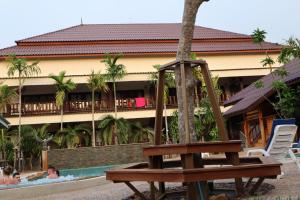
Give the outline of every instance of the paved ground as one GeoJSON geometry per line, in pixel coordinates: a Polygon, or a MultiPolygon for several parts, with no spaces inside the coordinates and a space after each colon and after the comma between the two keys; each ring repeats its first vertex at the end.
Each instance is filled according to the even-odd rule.
{"type": "MultiPolygon", "coordinates": [[[[121,200],[126,197],[133,193],[123,184],[113,184],[107,181],[107,184],[86,189],[64,193],[60,193],[36,198],[31,198],[31,200],[121,200]]],[[[283,170],[285,174],[282,179],[272,180],[267,180],[266,182],[271,184],[275,186],[275,189],[270,192],[267,196],[261,197],[263,199],[276,199],[276,197],[285,197],[284,200],[290,196],[294,199],[300,199],[300,172],[294,163],[290,163],[292,164],[287,164],[283,166],[283,170]]],[[[144,183],[137,183],[136,186],[140,189],[138,190],[144,191],[148,189],[148,185],[144,183]]],[[[23,200],[29,200],[28,198],[23,200]]]]}

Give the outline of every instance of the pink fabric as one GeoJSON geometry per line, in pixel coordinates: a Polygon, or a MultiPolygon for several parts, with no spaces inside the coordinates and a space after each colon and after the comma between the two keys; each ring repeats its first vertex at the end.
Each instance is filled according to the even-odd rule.
{"type": "Polygon", "coordinates": [[[141,107],[145,107],[145,98],[143,97],[139,97],[141,98],[135,98],[136,103],[136,107],[139,107],[137,108],[141,107]]]}

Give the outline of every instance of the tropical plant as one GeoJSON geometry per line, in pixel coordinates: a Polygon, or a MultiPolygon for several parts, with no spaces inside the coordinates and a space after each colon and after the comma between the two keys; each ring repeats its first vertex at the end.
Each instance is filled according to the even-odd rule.
{"type": "Polygon", "coordinates": [[[143,127],[140,122],[136,122],[134,123],[130,123],[129,139],[129,143],[130,142],[138,143],[148,141],[152,142],[154,137],[154,135],[153,130],[152,130],[148,128],[143,127]]]}
{"type": "MultiPolygon", "coordinates": [[[[3,111],[4,113],[6,109],[6,106],[12,102],[17,96],[17,95],[16,91],[12,89],[7,85],[0,85],[0,115],[3,115],[3,111]]],[[[6,159],[6,151],[5,149],[6,145],[5,141],[6,142],[4,134],[4,129],[1,129],[1,141],[2,141],[0,150],[1,149],[3,153],[3,158],[6,159]]]]}
{"type": "Polygon", "coordinates": [[[122,64],[117,64],[117,61],[123,56],[119,54],[114,56],[107,54],[104,59],[101,62],[105,63],[106,67],[106,76],[108,80],[112,81],[113,85],[114,99],[115,117],[116,119],[117,117],[117,112],[116,95],[116,82],[117,80],[121,80],[126,74],[126,69],[124,65],[122,64]]]}
{"type": "MultiPolygon", "coordinates": [[[[268,67],[270,71],[270,74],[272,78],[272,87],[276,92],[276,97],[275,101],[272,101],[268,98],[264,96],[265,99],[273,106],[275,111],[280,118],[289,118],[294,116],[298,99],[300,92],[300,87],[294,88],[290,87],[284,82],[284,78],[288,75],[288,71],[283,67],[279,67],[275,71],[273,66],[276,62],[269,55],[266,49],[266,57],[261,62],[264,67],[268,67]]],[[[290,38],[278,57],[278,61],[281,63],[286,63],[295,58],[300,57],[300,40],[294,38],[290,38]]],[[[258,44],[262,47],[263,42],[266,37],[266,31],[258,29],[256,29],[252,35],[253,42],[258,44]]],[[[263,88],[264,84],[260,79],[253,84],[257,88],[263,88]]]]}
{"type": "MultiPolygon", "coordinates": [[[[24,158],[29,158],[29,163],[32,170],[32,163],[33,159],[38,157],[40,156],[41,148],[41,147],[36,140],[35,135],[36,130],[32,127],[28,125],[23,125],[25,126],[21,126],[21,133],[22,137],[21,142],[21,151],[23,152],[24,158]]],[[[6,134],[8,134],[13,145],[16,146],[18,143],[18,130],[15,129],[10,131],[6,134]]]]}
{"type": "MultiPolygon", "coordinates": [[[[168,103],[169,92],[169,88],[175,88],[175,78],[174,73],[165,73],[164,82],[164,107],[165,123],[166,137],[167,143],[170,142],[168,124],[168,120],[166,104],[168,103]]],[[[155,85],[157,85],[158,77],[158,72],[161,65],[154,65],[153,67],[155,70],[155,72],[151,73],[150,78],[151,82],[155,85]]]]}
{"type": "MultiPolygon", "coordinates": [[[[124,65],[122,64],[117,64],[118,59],[119,59],[123,56],[120,54],[113,56],[109,54],[107,54],[104,59],[104,60],[100,61],[106,64],[106,76],[108,80],[112,81],[113,85],[114,101],[114,119],[118,119],[117,116],[117,101],[116,86],[116,82],[117,80],[121,80],[126,74],[126,69],[124,65]]],[[[116,126],[119,124],[115,123],[114,126],[115,127],[111,130],[116,131],[120,129],[116,126]]],[[[115,131],[113,134],[114,137],[118,135],[115,131]]],[[[115,140],[116,143],[119,140],[115,140]]],[[[117,122],[117,120],[114,121],[117,122]]]]}
{"type": "Polygon", "coordinates": [[[179,136],[178,119],[178,112],[177,110],[173,112],[170,118],[169,128],[170,132],[170,137],[172,141],[172,143],[179,143],[179,136]]]}
{"type": "Polygon", "coordinates": [[[93,70],[88,79],[88,86],[92,93],[92,146],[94,147],[96,146],[96,142],[95,125],[95,121],[94,117],[95,109],[95,93],[96,91],[103,92],[108,92],[109,90],[109,89],[106,83],[106,79],[105,75],[101,74],[101,72],[100,71],[96,73],[93,70]]]}
{"type": "MultiPolygon", "coordinates": [[[[13,76],[17,76],[18,84],[18,98],[19,96],[18,105],[19,124],[18,129],[18,150],[22,149],[21,148],[20,146],[21,144],[21,117],[22,109],[21,111],[22,103],[22,88],[25,81],[28,77],[40,74],[41,71],[38,65],[38,61],[33,62],[29,65],[26,60],[21,58],[17,58],[16,55],[10,55],[7,60],[9,64],[8,67],[8,71],[7,73],[9,77],[13,76]]],[[[18,167],[21,168],[21,161],[19,158],[19,162],[18,167]]],[[[21,152],[19,150],[19,156],[21,152]]]]}
{"type": "Polygon", "coordinates": [[[55,81],[56,91],[56,97],[55,95],[56,103],[56,107],[57,105],[60,109],[61,119],[61,123],[60,130],[63,130],[63,117],[64,103],[66,95],[66,93],[68,93],[75,89],[76,88],[76,84],[70,79],[65,80],[66,76],[65,77],[66,72],[64,71],[62,71],[58,74],[60,75],[56,75],[50,74],[49,77],[55,81]]]}
{"type": "Polygon", "coordinates": [[[14,146],[10,139],[7,135],[7,130],[2,130],[3,137],[0,137],[0,149],[3,149],[2,155],[5,161],[6,160],[10,165],[14,165],[14,146]]]}
{"type": "Polygon", "coordinates": [[[68,127],[62,130],[59,130],[55,135],[53,139],[54,142],[61,148],[65,148],[65,147],[69,148],[73,148],[77,146],[89,146],[90,144],[90,138],[91,131],[88,126],[83,124],[79,124],[72,127],[73,126],[68,126],[68,127]]]}
{"type": "Polygon", "coordinates": [[[299,58],[300,56],[300,39],[294,38],[295,37],[290,37],[286,42],[286,43],[283,48],[278,58],[278,61],[281,63],[287,63],[291,60],[295,58],[299,58]]]}
{"type": "Polygon", "coordinates": [[[128,140],[130,128],[130,124],[126,119],[122,118],[116,118],[111,115],[106,116],[100,120],[98,127],[100,130],[100,136],[101,140],[104,144],[105,145],[118,144],[116,143],[122,144],[126,144],[130,140],[128,140]]]}
{"type": "Polygon", "coordinates": [[[4,114],[3,113],[5,110],[7,105],[11,103],[12,103],[13,100],[18,96],[15,90],[10,88],[8,85],[0,85],[0,114],[4,114]]]}

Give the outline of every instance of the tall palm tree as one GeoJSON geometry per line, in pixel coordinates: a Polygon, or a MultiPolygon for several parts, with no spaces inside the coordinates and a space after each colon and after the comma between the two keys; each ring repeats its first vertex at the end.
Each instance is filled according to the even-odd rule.
{"type": "MultiPolygon", "coordinates": [[[[175,88],[175,80],[174,73],[165,73],[164,91],[164,109],[165,121],[166,139],[167,144],[170,141],[169,134],[167,115],[167,110],[166,105],[168,101],[169,92],[169,88],[175,88]]],[[[158,72],[161,65],[154,65],[153,68],[155,68],[156,72],[152,73],[151,72],[150,78],[151,82],[156,85],[158,80],[158,72]]]]}
{"type": "Polygon", "coordinates": [[[109,145],[118,143],[121,144],[128,143],[128,134],[130,129],[130,125],[128,121],[126,119],[122,118],[115,118],[111,115],[108,115],[101,119],[99,124],[98,127],[100,130],[100,136],[105,145],[109,145]]]}
{"type": "MultiPolygon", "coordinates": [[[[7,85],[0,85],[0,115],[3,115],[3,113],[6,109],[6,106],[12,102],[17,96],[17,95],[16,91],[8,87],[10,86],[7,85]]],[[[4,133],[4,129],[1,129],[2,139],[2,148],[4,159],[6,158],[5,151],[5,142],[4,133]]]]}
{"type": "MultiPolygon", "coordinates": [[[[18,82],[18,94],[19,98],[18,107],[19,123],[18,130],[18,137],[19,137],[18,141],[18,145],[19,155],[21,152],[20,153],[21,138],[21,121],[22,93],[22,88],[24,83],[26,79],[27,78],[31,76],[40,74],[42,72],[41,71],[38,65],[38,61],[35,61],[30,64],[28,64],[26,60],[21,58],[17,58],[15,55],[11,55],[7,59],[9,63],[8,67],[8,71],[7,73],[9,77],[13,76],[17,76],[18,82]]],[[[21,165],[21,161],[19,158],[19,162],[18,166],[20,169],[21,165]]]]}
{"type": "Polygon", "coordinates": [[[104,59],[101,62],[105,63],[106,67],[106,73],[107,79],[112,81],[113,85],[114,99],[115,117],[116,119],[117,117],[117,113],[116,94],[116,82],[117,80],[121,80],[126,74],[126,70],[124,65],[122,64],[117,64],[118,58],[119,60],[122,56],[121,54],[113,56],[109,54],[107,54],[104,59]]]}
{"type": "Polygon", "coordinates": [[[76,84],[70,79],[65,80],[66,76],[65,77],[66,72],[64,71],[62,71],[58,74],[60,75],[56,75],[50,74],[49,77],[51,78],[55,81],[56,89],[56,91],[57,89],[55,98],[56,100],[56,105],[60,108],[61,120],[61,125],[60,130],[63,130],[63,107],[66,95],[66,93],[70,92],[76,88],[76,84]]]}
{"type": "Polygon", "coordinates": [[[94,114],[95,112],[95,93],[96,91],[103,92],[108,92],[109,89],[106,83],[106,79],[105,75],[101,74],[101,72],[100,71],[96,73],[93,70],[92,72],[88,79],[88,86],[92,93],[92,146],[95,147],[96,145],[95,126],[94,114]]]}

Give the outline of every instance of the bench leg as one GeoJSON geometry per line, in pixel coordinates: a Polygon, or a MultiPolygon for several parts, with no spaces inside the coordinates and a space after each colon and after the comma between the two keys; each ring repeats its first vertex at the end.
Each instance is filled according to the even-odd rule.
{"type": "Polygon", "coordinates": [[[245,188],[248,188],[250,185],[253,179],[253,177],[249,178],[249,179],[245,185],[245,188]]]}
{"type": "Polygon", "coordinates": [[[265,178],[264,177],[260,177],[257,182],[256,182],[252,188],[249,192],[251,195],[255,193],[264,180],[265,178]]]}
{"type": "MultiPolygon", "coordinates": [[[[235,166],[236,165],[240,165],[240,163],[239,156],[237,152],[231,152],[229,153],[225,153],[227,159],[231,161],[230,162],[235,166]]],[[[235,180],[237,196],[241,196],[244,192],[244,190],[242,178],[235,178],[235,180]]]]}
{"type": "Polygon", "coordinates": [[[133,192],[143,200],[148,200],[144,195],[133,186],[130,182],[126,181],[127,182],[124,182],[133,192]]]}

